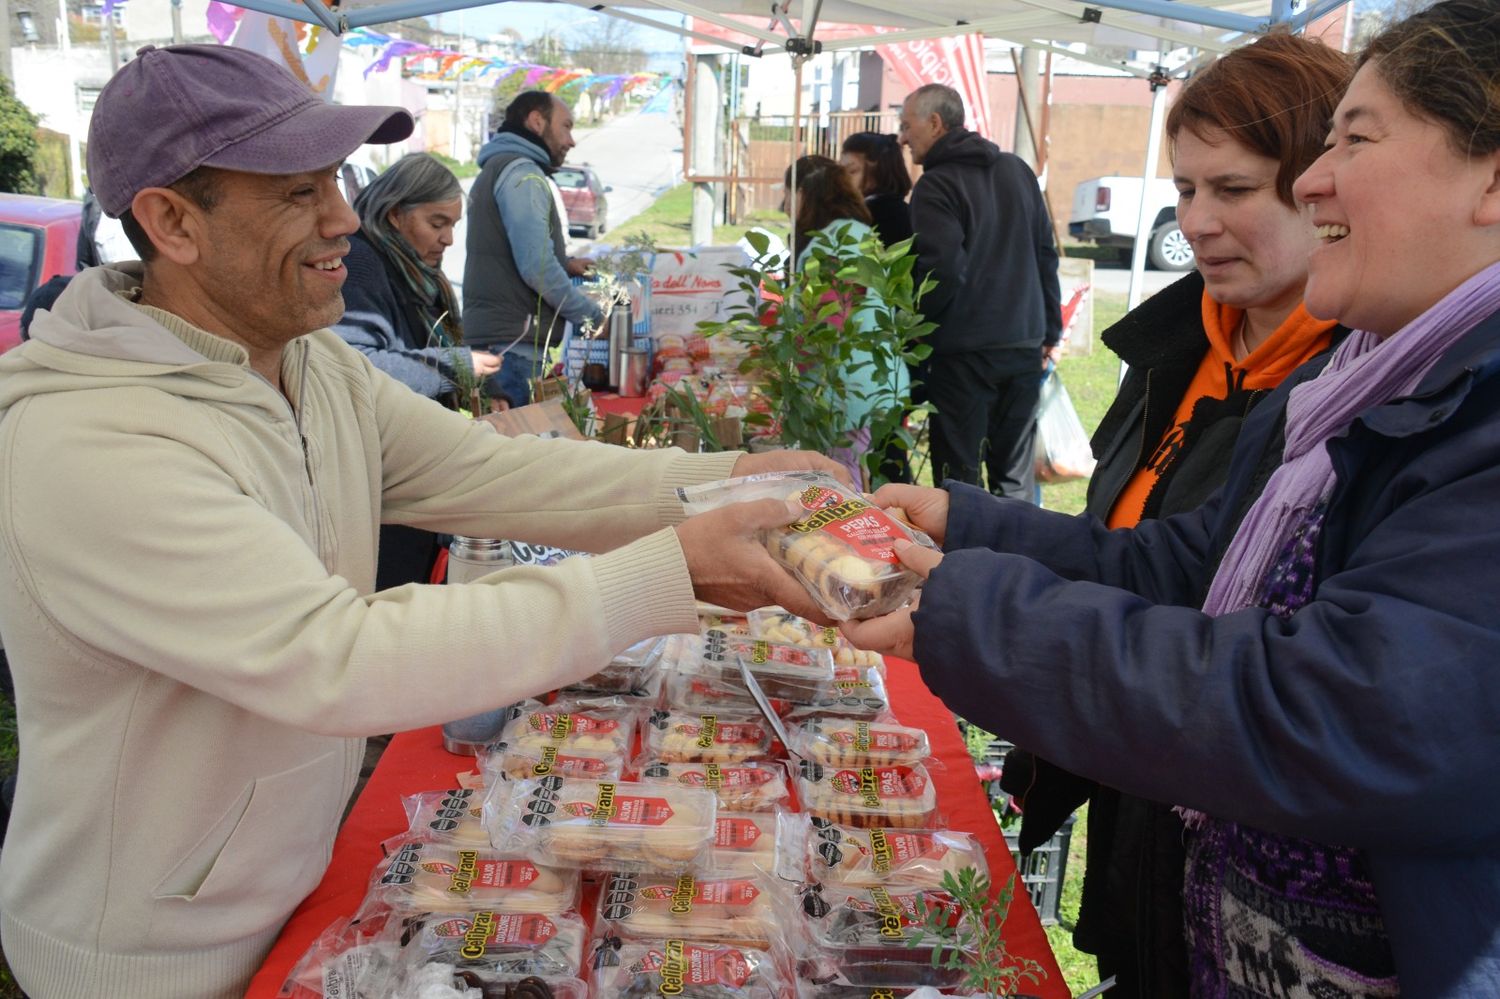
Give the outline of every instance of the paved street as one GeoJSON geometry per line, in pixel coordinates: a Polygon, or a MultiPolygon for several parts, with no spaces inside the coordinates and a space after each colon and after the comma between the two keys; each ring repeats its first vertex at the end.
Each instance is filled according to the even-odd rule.
{"type": "MultiPolygon", "coordinates": [[[[650,206],[659,196],[675,184],[681,173],[681,132],[672,116],[661,114],[634,114],[615,119],[598,128],[574,131],[577,145],[568,157],[568,164],[590,164],[611,190],[608,195],[607,232],[599,242],[609,242],[613,234],[627,228],[630,219],[650,206]]],[[[467,218],[456,227],[454,245],[444,255],[443,269],[457,288],[461,288],[464,263],[467,218]]],[[[569,236],[568,249],[571,254],[586,255],[591,242],[569,236]]],[[[472,177],[462,181],[466,195],[472,185],[472,177]]]]}

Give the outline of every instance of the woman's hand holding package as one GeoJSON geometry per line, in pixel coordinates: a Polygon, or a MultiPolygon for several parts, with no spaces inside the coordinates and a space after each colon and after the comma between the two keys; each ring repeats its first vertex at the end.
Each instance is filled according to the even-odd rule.
{"type": "Polygon", "coordinates": [[[949,508],[949,495],[944,489],[904,484],[892,483],[880,487],[870,498],[871,502],[928,535],[938,545],[944,544],[949,508]]]}
{"type": "MultiPolygon", "coordinates": [[[[914,627],[912,614],[920,604],[921,594],[920,589],[908,605],[880,617],[842,622],[839,627],[846,639],[857,647],[908,660],[913,659],[914,627]]],[[[925,580],[945,556],[926,547],[908,542],[898,542],[894,548],[903,565],[925,580]]],[[[877,492],[876,497],[889,488],[914,490],[919,487],[903,486],[888,486],[877,492]]],[[[943,492],[923,489],[922,492],[943,492]]]]}
{"type": "Polygon", "coordinates": [[[675,527],[697,595],[701,599],[735,610],[748,610],[775,604],[825,626],[832,623],[799,581],[772,559],[762,539],[762,531],[790,524],[806,511],[784,500],[767,499],[724,506],[689,518],[675,527]]]}
{"type": "Polygon", "coordinates": [[[744,454],[736,461],[731,474],[734,478],[771,472],[795,471],[814,471],[823,472],[833,476],[843,483],[859,488],[859,484],[852,482],[847,467],[816,452],[792,450],[775,450],[770,452],[744,454]]]}

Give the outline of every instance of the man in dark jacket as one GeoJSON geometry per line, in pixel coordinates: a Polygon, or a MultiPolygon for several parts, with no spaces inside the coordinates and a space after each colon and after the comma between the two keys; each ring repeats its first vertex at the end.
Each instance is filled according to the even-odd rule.
{"type": "Polygon", "coordinates": [[[957,91],[940,84],[928,84],[906,97],[901,114],[900,137],[924,172],[913,190],[911,208],[920,276],[931,277],[937,285],[922,301],[923,313],[938,326],[928,339],[933,352],[919,373],[925,398],[936,409],[929,422],[934,481],[952,478],[978,485],[982,455],[989,473],[989,490],[995,494],[1033,500],[1032,454],[1042,366],[1055,355],[1061,336],[1060,290],[1057,275],[1058,260],[1048,213],[1032,169],[1022,160],[963,127],[964,109],[957,91]]]}

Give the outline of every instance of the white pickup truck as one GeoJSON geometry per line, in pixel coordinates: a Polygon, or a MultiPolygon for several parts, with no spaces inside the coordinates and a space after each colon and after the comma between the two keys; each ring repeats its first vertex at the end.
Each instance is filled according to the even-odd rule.
{"type": "MultiPolygon", "coordinates": [[[[1075,189],[1068,235],[1077,240],[1092,241],[1102,246],[1119,248],[1124,259],[1128,260],[1133,248],[1138,217],[1142,181],[1140,177],[1106,176],[1080,182],[1075,189]]],[[[1186,271],[1194,266],[1193,250],[1177,225],[1175,213],[1178,196],[1172,180],[1157,178],[1149,186],[1145,234],[1148,238],[1147,261],[1155,268],[1168,271],[1186,271]]]]}

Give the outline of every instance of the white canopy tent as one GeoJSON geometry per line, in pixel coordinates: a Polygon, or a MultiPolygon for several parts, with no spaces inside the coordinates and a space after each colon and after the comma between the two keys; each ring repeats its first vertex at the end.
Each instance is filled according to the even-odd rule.
{"type": "MultiPolygon", "coordinates": [[[[1198,65],[1281,24],[1297,30],[1347,4],[1346,0],[1040,0],[625,0],[553,0],[725,47],[725,38],[700,33],[648,14],[665,12],[691,17],[744,37],[743,53],[790,52],[795,65],[818,51],[866,48],[881,45],[976,32],[1020,46],[1051,51],[1134,75],[1149,82],[1154,92],[1142,189],[1156,173],[1167,81],[1189,75],[1198,65]],[[880,35],[819,38],[818,24],[875,25],[885,30],[880,35]]],[[[236,0],[242,7],[327,27],[338,35],[352,28],[488,5],[505,0],[350,0],[326,5],[320,0],[236,0]]],[[[1128,306],[1138,304],[1147,241],[1135,239],[1128,306]]],[[[1142,197],[1137,233],[1146,226],[1147,199],[1142,197]]]]}

